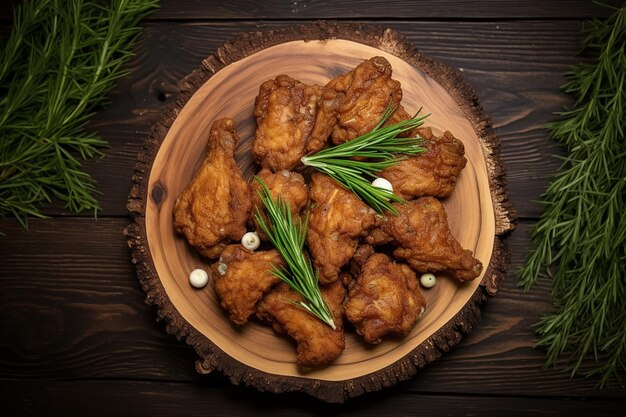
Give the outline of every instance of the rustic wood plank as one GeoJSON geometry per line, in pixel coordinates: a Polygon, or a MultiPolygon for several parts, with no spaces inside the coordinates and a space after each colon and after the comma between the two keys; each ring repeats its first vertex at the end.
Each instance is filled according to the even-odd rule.
{"type": "MultiPolygon", "coordinates": [[[[361,0],[356,8],[353,0],[337,0],[330,2],[315,0],[269,0],[265,1],[241,0],[230,2],[215,0],[202,1],[194,0],[161,0],[159,9],[151,16],[149,20],[160,20],[167,19],[188,20],[207,19],[211,20],[234,19],[329,19],[345,18],[352,19],[371,18],[382,19],[386,18],[417,19],[475,19],[496,18],[515,19],[528,18],[577,19],[598,16],[607,16],[609,10],[591,2],[583,0],[569,1],[566,7],[562,2],[547,2],[539,0],[529,0],[510,2],[504,11],[499,0],[483,0],[471,2],[456,0],[422,0],[418,2],[411,0],[394,0],[383,2],[375,0],[361,0]]],[[[20,0],[6,0],[0,3],[0,19],[11,19],[11,4],[20,0]]],[[[619,4],[618,0],[607,0],[608,4],[619,4]]]]}
{"type": "MultiPolygon", "coordinates": [[[[495,0],[483,0],[470,2],[455,0],[422,0],[418,1],[408,0],[393,0],[382,2],[375,0],[361,0],[356,8],[352,0],[337,0],[330,2],[315,0],[270,0],[261,2],[253,0],[240,0],[233,2],[227,2],[216,0],[203,1],[191,0],[160,0],[160,8],[150,19],[212,19],[334,19],[345,18],[354,19],[373,18],[380,19],[389,18],[412,19],[523,19],[529,18],[578,19],[596,16],[605,16],[609,13],[607,9],[588,1],[582,0],[569,1],[566,7],[561,2],[549,2],[538,0],[530,0],[510,2],[503,2],[495,0]]],[[[10,4],[18,1],[4,1],[0,7],[0,18],[10,18],[10,4]]],[[[604,2],[616,5],[621,3],[617,0],[608,0],[604,2]]]]}
{"type": "MultiPolygon", "coordinates": [[[[0,246],[0,286],[4,289],[0,294],[0,379],[58,379],[131,378],[173,381],[194,381],[211,388],[227,385],[227,379],[217,372],[201,378],[193,368],[195,355],[189,347],[165,334],[162,324],[155,322],[155,312],[145,305],[122,233],[129,220],[125,218],[104,218],[97,221],[83,218],[64,218],[46,221],[32,221],[30,232],[24,232],[15,221],[1,221],[0,227],[7,232],[0,246]]],[[[626,390],[595,391],[593,381],[580,378],[570,381],[564,373],[542,371],[543,353],[532,348],[536,339],[531,327],[541,315],[551,310],[548,283],[542,282],[528,294],[516,287],[514,278],[509,273],[499,294],[486,305],[482,319],[470,335],[456,348],[392,391],[405,390],[417,393],[450,393],[515,395],[624,397],[626,390]]],[[[512,253],[511,271],[521,266],[528,246],[529,222],[522,222],[508,240],[512,253]]]]}
{"type": "MultiPolygon", "coordinates": [[[[252,0],[239,0],[235,2],[182,0],[161,0],[160,4],[161,8],[154,14],[153,19],[313,19],[319,18],[334,19],[341,18],[358,19],[362,18],[441,19],[471,19],[502,18],[511,19],[530,18],[575,19],[609,15],[609,10],[586,0],[569,1],[566,6],[561,2],[547,2],[539,0],[530,0],[509,2],[503,14],[502,3],[495,0],[483,0],[471,2],[452,0],[439,1],[435,0],[395,0],[383,2],[375,0],[363,0],[358,3],[357,8],[352,0],[337,0],[330,2],[315,0],[292,0],[288,1],[274,0],[260,2],[252,0]]],[[[609,4],[619,5],[620,1],[608,0],[609,4]]]]}
{"type": "MultiPolygon", "coordinates": [[[[0,2],[0,20],[3,20],[8,22],[12,22],[12,18],[13,16],[12,11],[13,5],[18,3],[20,1],[16,0],[8,0],[0,2]]],[[[4,39],[4,34],[0,34],[0,39],[4,39]]]]}
{"type": "Polygon", "coordinates": [[[20,381],[0,383],[0,400],[8,415],[19,416],[63,415],[67,417],[76,416],[123,416],[128,415],[165,416],[180,415],[183,409],[186,416],[245,416],[264,415],[297,417],[302,416],[335,415],[367,417],[419,415],[438,416],[461,416],[490,414],[496,416],[505,415],[510,417],[545,416],[621,416],[626,403],[624,399],[610,399],[526,398],[503,396],[464,396],[428,394],[417,394],[396,390],[388,390],[357,398],[343,405],[323,404],[313,399],[294,394],[272,395],[256,392],[249,389],[212,389],[201,384],[141,381],[20,381]],[[59,401],[60,397],[69,401],[59,401]]]}
{"type": "MultiPolygon", "coordinates": [[[[461,70],[466,78],[475,88],[487,113],[491,116],[502,141],[502,153],[508,172],[510,196],[521,217],[536,217],[540,212],[540,207],[532,201],[538,199],[560,162],[548,155],[560,152],[541,127],[569,100],[557,89],[564,81],[563,74],[576,59],[575,55],[580,38],[578,22],[509,22],[491,23],[461,22],[453,23],[427,22],[417,25],[407,22],[384,22],[383,25],[399,30],[424,52],[461,70]]],[[[126,213],[125,203],[137,154],[152,125],[166,106],[174,101],[177,93],[177,82],[199,65],[201,61],[227,40],[242,31],[267,30],[287,25],[294,22],[264,24],[242,23],[181,24],[160,22],[149,24],[137,47],[137,56],[129,66],[134,72],[120,82],[112,96],[113,102],[108,108],[98,113],[91,126],[112,144],[104,159],[86,162],[86,168],[96,179],[103,194],[100,199],[104,209],[102,215],[121,215],[126,213]]],[[[52,215],[67,214],[62,209],[54,208],[47,212],[52,215]]]]}
{"type": "Polygon", "coordinates": [[[327,2],[316,0],[299,0],[289,1],[273,0],[260,2],[252,0],[247,0],[232,2],[182,0],[184,1],[161,0],[161,7],[151,19],[314,19],[318,18],[333,19],[341,18],[358,19],[364,18],[439,19],[529,18],[574,18],[578,19],[594,16],[606,16],[608,12],[605,8],[583,0],[569,1],[566,8],[561,2],[547,2],[536,0],[516,1],[506,5],[506,13],[503,14],[502,4],[496,0],[485,0],[470,2],[454,0],[422,0],[417,2],[412,0],[395,0],[383,2],[375,0],[361,0],[356,8],[352,0],[342,0],[327,2]]]}
{"type": "Polygon", "coordinates": [[[155,365],[150,374],[168,375],[168,351],[178,351],[181,355],[170,355],[182,370],[186,366],[190,369],[194,356],[181,344],[173,343],[155,322],[155,316],[143,303],[144,295],[135,277],[135,273],[122,231],[128,221],[124,219],[78,220],[66,219],[62,221],[33,222],[29,232],[2,226],[8,235],[2,239],[0,254],[2,261],[1,280],[4,285],[0,315],[6,326],[0,326],[1,350],[8,354],[7,367],[0,371],[1,377],[13,376],[36,377],[49,375],[78,378],[87,375],[102,377],[119,374],[131,377],[141,377],[146,370],[127,365],[148,360],[155,365]],[[124,359],[115,358],[121,352],[124,359]]]}
{"type": "MultiPolygon", "coordinates": [[[[413,378],[388,390],[356,399],[341,407],[331,407],[299,395],[272,396],[230,386],[219,372],[200,377],[191,369],[195,356],[191,349],[167,336],[143,300],[121,231],[129,220],[124,217],[99,219],[72,218],[33,222],[28,235],[13,221],[0,221],[0,230],[10,234],[0,238],[0,384],[3,415],[178,415],[184,408],[185,414],[254,415],[261,411],[278,415],[349,414],[368,415],[410,415],[420,410],[425,415],[468,415],[491,411],[496,415],[622,415],[625,390],[595,391],[593,381],[567,380],[564,374],[541,371],[542,353],[531,349],[535,337],[529,327],[543,313],[551,310],[548,283],[542,283],[527,294],[517,289],[510,273],[499,295],[486,305],[481,323],[462,344],[413,378]]],[[[464,71],[468,81],[474,85],[503,142],[503,155],[508,167],[511,197],[523,218],[536,218],[540,208],[531,202],[544,188],[559,163],[546,155],[559,152],[540,127],[568,100],[558,92],[563,73],[574,60],[579,41],[579,21],[566,21],[609,12],[583,0],[567,4],[529,0],[507,4],[504,17],[501,2],[422,1],[361,2],[358,9],[348,0],[329,3],[309,0],[283,2],[162,0],[160,10],[154,15],[131,66],[138,71],[122,81],[113,96],[115,102],[92,123],[113,144],[105,159],[87,163],[87,168],[100,182],[105,216],[122,216],[137,151],[164,104],[172,102],[178,80],[198,66],[200,61],[238,31],[270,29],[288,24],[274,19],[346,18],[350,19],[395,18],[414,21],[374,22],[402,31],[423,51],[464,71]],[[240,19],[266,19],[272,23],[244,21],[240,19]],[[510,21],[519,19],[554,19],[549,21],[510,21]],[[175,23],[189,19],[189,24],[175,23]]],[[[527,248],[530,223],[524,220],[509,242],[513,252],[512,270],[520,266],[527,248]]],[[[0,2],[0,20],[10,25],[9,1],[0,2]]],[[[51,215],[68,215],[64,210],[53,208],[51,215]]]]}

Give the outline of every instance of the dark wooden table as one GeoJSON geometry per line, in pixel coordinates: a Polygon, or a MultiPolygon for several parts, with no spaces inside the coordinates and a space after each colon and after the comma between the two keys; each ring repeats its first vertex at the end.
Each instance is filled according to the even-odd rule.
{"type": "MultiPolygon", "coordinates": [[[[191,348],[167,335],[144,300],[122,231],[131,220],[125,208],[136,156],[152,125],[177,93],[177,82],[219,46],[240,31],[261,31],[319,19],[338,19],[387,26],[402,32],[422,51],[459,69],[476,90],[502,141],[502,153],[508,171],[509,193],[519,213],[518,229],[506,240],[512,252],[511,272],[521,265],[529,245],[528,233],[540,212],[537,200],[560,163],[552,156],[560,152],[542,127],[569,99],[558,90],[570,65],[576,62],[583,19],[608,15],[605,10],[588,2],[500,1],[332,1],[221,1],[161,0],[161,7],[146,23],[129,67],[133,73],[121,80],[111,97],[113,103],[97,114],[90,127],[112,144],[105,157],[84,166],[98,181],[103,209],[96,220],[88,214],[73,216],[59,207],[47,209],[50,219],[31,221],[28,233],[12,218],[0,222],[0,274],[0,414],[4,416],[31,415],[95,416],[146,415],[312,415],[322,413],[367,416],[392,415],[620,415],[626,408],[625,389],[596,390],[594,380],[572,379],[562,372],[543,369],[543,352],[533,348],[537,340],[531,326],[552,307],[548,282],[542,282],[526,294],[516,286],[515,276],[510,272],[499,294],[484,307],[482,321],[460,345],[408,381],[383,391],[353,399],[342,405],[328,405],[299,394],[271,395],[232,385],[220,372],[202,376],[193,369],[195,355],[191,348]]],[[[11,26],[9,7],[5,2],[0,8],[2,34],[11,26]]]]}

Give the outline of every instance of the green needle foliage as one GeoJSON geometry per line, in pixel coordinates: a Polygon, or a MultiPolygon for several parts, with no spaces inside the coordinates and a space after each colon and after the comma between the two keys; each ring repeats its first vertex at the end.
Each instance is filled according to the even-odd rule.
{"type": "Polygon", "coordinates": [[[157,0],[112,0],[107,2],[75,0],[28,0],[15,5],[13,27],[9,36],[0,46],[0,218],[13,214],[26,228],[28,216],[44,217],[40,210],[43,204],[57,197],[70,211],[99,210],[94,180],[81,169],[81,161],[101,155],[107,143],[84,128],[97,107],[105,102],[107,94],[117,79],[128,73],[120,68],[131,55],[130,48],[140,29],[137,23],[157,5],[157,0]]]}
{"type": "Polygon", "coordinates": [[[317,317],[332,328],[336,329],[331,312],[321,294],[318,283],[318,276],[312,265],[310,259],[304,254],[304,247],[308,226],[308,214],[304,221],[300,219],[294,223],[289,205],[279,197],[275,201],[271,196],[269,190],[266,185],[260,178],[255,176],[255,180],[260,184],[261,188],[258,193],[265,207],[269,224],[265,220],[258,208],[255,215],[256,221],[286,262],[288,268],[274,268],[273,273],[302,296],[305,301],[294,303],[317,317]]]}
{"type": "Polygon", "coordinates": [[[621,7],[607,21],[592,21],[583,47],[599,54],[596,62],[576,65],[568,74],[563,90],[575,96],[576,102],[572,108],[560,113],[561,119],[549,126],[552,137],[563,145],[568,154],[554,179],[542,198],[545,211],[531,233],[533,243],[526,263],[519,273],[519,283],[528,290],[540,276],[552,275],[552,299],[558,310],[543,317],[537,325],[539,344],[547,349],[546,366],[555,366],[561,357],[567,358],[566,369],[573,375],[597,376],[601,387],[613,382],[620,382],[626,368],[626,142],[624,133],[626,129],[626,7],[621,7]],[[592,369],[583,369],[583,360],[591,356],[596,360],[592,369]]]}
{"type": "Polygon", "coordinates": [[[397,210],[392,206],[391,202],[402,202],[403,200],[387,190],[372,185],[370,180],[377,177],[376,173],[398,162],[402,157],[397,155],[416,154],[424,151],[420,146],[422,139],[418,137],[410,138],[397,137],[402,133],[420,126],[428,115],[414,118],[389,126],[382,128],[383,123],[394,113],[394,108],[388,107],[376,127],[371,131],[352,140],[336,146],[324,149],[314,154],[301,158],[304,165],[311,166],[328,175],[347,188],[363,201],[379,213],[389,211],[395,214],[397,210]],[[367,158],[364,160],[355,160],[351,157],[367,158]]]}

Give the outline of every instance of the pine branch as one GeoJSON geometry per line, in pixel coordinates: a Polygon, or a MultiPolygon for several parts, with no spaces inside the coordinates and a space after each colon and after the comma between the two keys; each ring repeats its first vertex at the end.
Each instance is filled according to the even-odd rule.
{"type": "Polygon", "coordinates": [[[317,317],[332,328],[336,329],[330,309],[321,294],[318,283],[318,275],[314,270],[311,262],[304,252],[304,246],[306,238],[308,225],[308,215],[304,222],[300,219],[294,223],[289,205],[279,197],[274,201],[266,185],[260,178],[255,176],[255,180],[260,184],[261,188],[258,192],[267,213],[268,223],[258,209],[255,215],[256,220],[273,245],[279,252],[287,264],[287,268],[274,268],[273,273],[302,296],[304,300],[295,304],[317,317]]]}
{"type": "Polygon", "coordinates": [[[82,168],[82,161],[101,155],[108,143],[84,129],[96,108],[106,102],[106,96],[117,79],[128,73],[121,67],[132,55],[130,49],[139,31],[139,21],[156,7],[157,0],[113,0],[109,3],[93,1],[34,0],[15,5],[13,31],[0,49],[0,186],[0,218],[13,214],[25,228],[29,217],[44,217],[40,207],[56,198],[64,202],[66,208],[74,212],[100,209],[95,182],[82,168]]]}
{"type": "Polygon", "coordinates": [[[552,276],[552,299],[559,311],[542,317],[536,328],[540,336],[539,345],[547,348],[546,366],[554,366],[563,355],[568,359],[567,369],[572,375],[599,376],[601,386],[620,381],[626,372],[626,161],[626,7],[621,7],[605,22],[595,20],[590,23],[584,49],[598,51],[597,62],[576,65],[569,71],[563,90],[575,96],[575,106],[560,113],[561,119],[548,127],[554,140],[562,143],[568,154],[554,179],[542,197],[545,209],[540,219],[531,232],[532,246],[525,265],[519,272],[519,284],[528,290],[541,276],[552,276]],[[584,359],[593,358],[596,364],[592,370],[582,371],[584,359]]]}

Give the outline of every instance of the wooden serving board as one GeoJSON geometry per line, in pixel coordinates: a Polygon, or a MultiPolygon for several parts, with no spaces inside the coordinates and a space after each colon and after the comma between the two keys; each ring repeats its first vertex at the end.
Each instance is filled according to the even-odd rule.
{"type": "Polygon", "coordinates": [[[407,378],[459,342],[463,334],[469,332],[479,317],[479,304],[496,293],[508,261],[508,255],[502,248],[500,237],[513,229],[515,213],[507,198],[497,139],[472,90],[453,69],[424,56],[394,31],[371,26],[321,23],[262,33],[242,34],[235,41],[226,44],[203,62],[202,67],[183,80],[178,101],[154,128],[140,155],[128,206],[136,220],[125,230],[148,302],[158,307],[159,317],[167,322],[167,331],[187,341],[198,353],[197,369],[203,373],[219,368],[235,383],[243,383],[272,392],[303,391],[324,400],[336,402],[390,385],[407,378]],[[454,193],[444,201],[452,232],[464,248],[471,249],[485,267],[479,279],[462,284],[442,275],[433,289],[423,291],[428,304],[425,314],[406,338],[389,339],[376,346],[366,345],[356,334],[348,333],[345,352],[328,367],[302,374],[295,365],[295,350],[290,340],[274,333],[271,327],[252,321],[242,328],[233,327],[221,308],[211,282],[202,290],[193,289],[188,282],[189,272],[197,267],[210,271],[208,262],[200,257],[174,230],[172,212],[176,198],[188,183],[204,158],[210,126],[217,118],[230,117],[235,119],[242,140],[236,154],[237,161],[248,181],[259,170],[250,153],[256,123],[251,114],[260,83],[281,74],[287,74],[303,82],[323,85],[332,78],[353,68],[364,60],[377,55],[385,57],[392,65],[394,78],[401,82],[404,94],[402,103],[410,114],[423,106],[423,113],[432,113],[425,124],[437,131],[449,130],[464,143],[468,162],[460,176],[454,193]]]}

